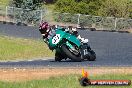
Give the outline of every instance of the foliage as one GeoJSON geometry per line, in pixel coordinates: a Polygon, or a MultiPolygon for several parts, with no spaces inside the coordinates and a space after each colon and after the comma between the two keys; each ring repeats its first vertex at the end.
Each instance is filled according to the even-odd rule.
{"type": "Polygon", "coordinates": [[[55,9],[60,12],[74,13],[75,13],[75,8],[77,4],[74,0],[58,0],[55,5],[55,9]]]}
{"type": "Polygon", "coordinates": [[[93,15],[97,15],[97,12],[100,7],[100,5],[103,0],[58,0],[55,5],[55,10],[56,10],[60,12],[76,13],[86,14],[93,15]]]}
{"type": "Polygon", "coordinates": [[[42,8],[43,0],[12,0],[14,1],[10,2],[10,5],[14,7],[18,7],[11,10],[11,9],[9,10],[13,11],[13,17],[15,13],[15,16],[17,19],[16,23],[17,22],[25,21],[23,22],[26,23],[34,23],[39,22],[41,17],[40,18],[41,14],[42,11],[37,11],[37,10],[42,8]]]}
{"type": "Polygon", "coordinates": [[[132,0],[58,0],[55,5],[55,11],[70,13],[74,13],[74,14],[78,13],[82,14],[95,15],[105,16],[120,17],[131,17],[132,19],[132,0]]]}
{"type": "Polygon", "coordinates": [[[14,0],[11,2],[11,6],[12,5],[19,8],[28,9],[35,10],[41,7],[43,2],[43,0],[14,0]]]}
{"type": "Polygon", "coordinates": [[[104,0],[82,0],[82,2],[86,3],[88,6],[88,10],[87,8],[88,12],[88,15],[98,15],[98,11],[100,8],[102,4],[102,2],[106,1],[104,0]]]}
{"type": "Polygon", "coordinates": [[[132,9],[132,4],[131,0],[106,0],[106,1],[102,3],[102,6],[98,12],[100,14],[98,15],[105,16],[120,17],[124,17],[122,18],[129,17],[130,16],[130,12],[132,9]]]}
{"type": "Polygon", "coordinates": [[[76,13],[85,14],[89,14],[89,11],[88,4],[84,3],[85,2],[80,2],[79,4],[78,2],[75,8],[77,9],[75,9],[76,13]]]}

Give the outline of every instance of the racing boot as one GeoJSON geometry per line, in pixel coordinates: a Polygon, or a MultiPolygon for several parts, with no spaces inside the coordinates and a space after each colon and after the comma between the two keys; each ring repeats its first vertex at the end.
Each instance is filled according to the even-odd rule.
{"type": "Polygon", "coordinates": [[[88,43],[89,40],[87,39],[81,38],[81,36],[79,34],[77,38],[82,42],[80,43],[88,43]]]}

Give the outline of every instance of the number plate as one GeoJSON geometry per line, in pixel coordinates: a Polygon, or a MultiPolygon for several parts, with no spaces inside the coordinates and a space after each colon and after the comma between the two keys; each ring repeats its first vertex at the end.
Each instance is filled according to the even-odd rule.
{"type": "Polygon", "coordinates": [[[60,40],[60,34],[56,34],[52,39],[52,44],[57,44],[60,40]]]}
{"type": "Polygon", "coordinates": [[[84,55],[87,55],[88,53],[87,49],[84,49],[83,51],[84,55]]]}

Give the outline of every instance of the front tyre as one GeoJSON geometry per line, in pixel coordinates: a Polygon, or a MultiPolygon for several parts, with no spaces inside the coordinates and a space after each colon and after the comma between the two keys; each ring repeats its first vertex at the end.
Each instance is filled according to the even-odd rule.
{"type": "Polygon", "coordinates": [[[70,53],[70,51],[66,45],[62,45],[62,50],[67,56],[69,58],[73,61],[77,62],[81,62],[81,57],[79,56],[74,55],[71,51],[70,53]]]}
{"type": "Polygon", "coordinates": [[[91,61],[95,61],[96,59],[96,55],[94,51],[92,50],[90,50],[90,56],[88,60],[91,61]]]}

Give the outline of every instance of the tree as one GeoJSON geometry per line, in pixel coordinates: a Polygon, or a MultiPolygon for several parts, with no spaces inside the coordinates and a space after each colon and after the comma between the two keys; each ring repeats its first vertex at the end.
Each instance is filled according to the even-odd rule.
{"type": "Polygon", "coordinates": [[[89,7],[88,9],[89,11],[89,15],[98,15],[98,11],[100,8],[102,4],[102,2],[105,0],[83,0],[83,2],[87,3],[89,7]]]}
{"type": "Polygon", "coordinates": [[[98,10],[99,10],[102,3],[102,1],[105,1],[103,0],[58,0],[55,5],[55,9],[60,12],[65,12],[74,13],[78,13],[92,15],[97,15],[98,14],[98,10]]]}
{"type": "Polygon", "coordinates": [[[75,12],[77,13],[84,14],[91,14],[89,12],[89,8],[88,4],[87,4],[83,2],[79,2],[79,4],[78,2],[75,8],[75,12]]]}
{"type": "Polygon", "coordinates": [[[130,11],[132,8],[132,3],[130,1],[132,0],[106,0],[102,5],[102,6],[98,12],[99,15],[104,16],[120,17],[129,17],[130,15],[130,11]]]}
{"type": "Polygon", "coordinates": [[[74,0],[58,0],[55,5],[55,10],[61,12],[71,13],[75,13],[75,9],[77,4],[74,0]]]}
{"type": "Polygon", "coordinates": [[[28,9],[34,10],[40,8],[42,6],[43,0],[13,0],[11,3],[11,5],[19,8],[28,9]]]}
{"type": "Polygon", "coordinates": [[[16,22],[29,23],[36,23],[40,21],[41,19],[41,11],[37,10],[40,9],[41,9],[43,2],[43,0],[14,0],[11,2],[11,6],[16,7],[18,8],[8,9],[12,12],[12,16],[15,17],[16,22]]]}
{"type": "Polygon", "coordinates": [[[131,0],[129,4],[129,12],[130,14],[129,16],[132,20],[132,0],[131,0]]]}
{"type": "Polygon", "coordinates": [[[56,11],[61,12],[72,13],[76,13],[85,14],[92,15],[107,16],[118,17],[122,17],[126,18],[127,17],[131,17],[132,19],[132,0],[58,0],[55,5],[55,7],[56,11]]]}

